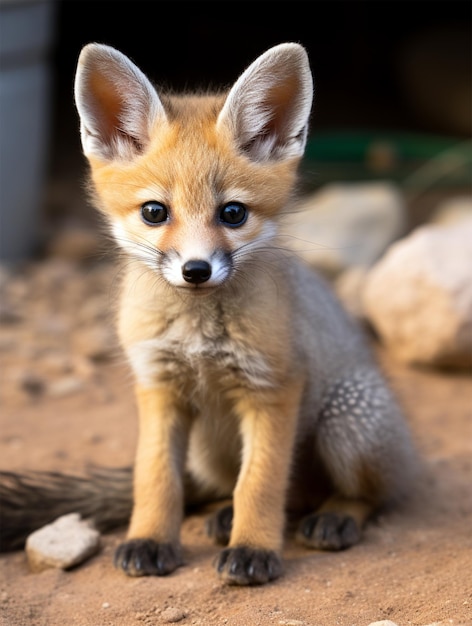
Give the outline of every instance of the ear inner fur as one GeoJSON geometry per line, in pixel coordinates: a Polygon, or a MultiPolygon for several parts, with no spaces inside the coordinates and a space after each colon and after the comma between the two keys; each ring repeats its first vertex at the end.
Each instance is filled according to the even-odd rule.
{"type": "Polygon", "coordinates": [[[154,88],[144,74],[123,54],[107,46],[96,44],[90,44],[84,47],[80,56],[75,83],[75,98],[81,121],[81,135],[84,152],[88,156],[94,156],[106,161],[114,159],[130,159],[137,153],[141,153],[149,144],[153,125],[158,121],[162,123],[167,122],[164,109],[154,88]]]}
{"type": "Polygon", "coordinates": [[[228,125],[239,141],[240,148],[256,161],[262,161],[272,158],[288,158],[302,155],[305,146],[308,122],[312,102],[313,84],[307,56],[303,48],[295,44],[283,44],[269,50],[253,63],[240,77],[231,90],[218,119],[218,126],[228,125]]]}

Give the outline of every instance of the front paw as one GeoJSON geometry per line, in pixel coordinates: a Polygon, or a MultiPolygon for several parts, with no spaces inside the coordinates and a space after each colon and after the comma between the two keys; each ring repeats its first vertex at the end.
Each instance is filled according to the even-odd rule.
{"type": "Polygon", "coordinates": [[[229,584],[244,585],[263,584],[279,577],[282,572],[282,563],[280,558],[276,552],[269,550],[255,549],[247,547],[226,548],[221,552],[216,564],[216,568],[222,580],[229,584]]]}
{"type": "Polygon", "coordinates": [[[115,552],[114,561],[115,566],[122,569],[128,576],[135,576],[156,575],[160,576],[168,574],[175,570],[182,563],[179,548],[170,543],[158,543],[151,539],[135,539],[124,542],[120,545],[115,552]]]}

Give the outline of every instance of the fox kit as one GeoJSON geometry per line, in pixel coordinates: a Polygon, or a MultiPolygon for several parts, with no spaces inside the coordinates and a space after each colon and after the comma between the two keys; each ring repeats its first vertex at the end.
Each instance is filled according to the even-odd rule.
{"type": "MultiPolygon", "coordinates": [[[[130,576],[169,574],[182,563],[180,530],[185,504],[232,498],[232,504],[218,511],[208,523],[208,533],[223,547],[215,568],[225,582],[244,585],[268,582],[282,573],[281,549],[289,515],[297,518],[296,539],[311,549],[340,550],[358,542],[366,519],[380,506],[404,493],[413,452],[402,415],[357,329],[320,279],[281,244],[278,225],[290,202],[306,140],[312,100],[312,79],[306,52],[299,44],[285,43],[269,49],[250,65],[227,93],[179,95],[161,93],[125,55],[106,45],[88,44],[80,53],[74,93],[80,118],[82,147],[89,162],[94,203],[105,215],[117,243],[126,254],[117,329],[135,377],[139,422],[139,438],[133,475],[133,503],[127,538],[117,549],[114,563],[130,576]]],[[[96,506],[104,506],[106,484],[96,506]]],[[[126,518],[131,509],[123,505],[121,518],[126,518]]]]}

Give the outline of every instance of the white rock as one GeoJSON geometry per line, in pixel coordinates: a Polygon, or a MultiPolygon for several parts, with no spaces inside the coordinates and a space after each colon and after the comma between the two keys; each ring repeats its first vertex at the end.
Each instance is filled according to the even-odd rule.
{"type": "Polygon", "coordinates": [[[295,250],[311,265],[330,277],[336,276],[351,266],[371,266],[384,252],[388,245],[404,233],[405,219],[405,212],[403,199],[399,189],[390,183],[382,182],[331,184],[302,200],[287,217],[282,227],[282,244],[295,250]]]}
{"type": "Polygon", "coordinates": [[[84,561],[99,550],[100,536],[98,531],[91,527],[89,522],[81,520],[79,513],[73,513],[61,517],[28,536],[26,543],[26,552],[31,571],[38,572],[51,568],[68,569],[84,561]]]}
{"type": "Polygon", "coordinates": [[[409,236],[394,244],[380,261],[371,269],[366,278],[362,298],[365,314],[385,344],[400,359],[409,363],[444,366],[468,366],[472,364],[472,218],[449,226],[429,225],[418,228],[409,236]]]}
{"type": "Polygon", "coordinates": [[[355,266],[342,273],[336,280],[334,284],[334,289],[345,308],[352,316],[364,321],[364,313],[362,297],[364,286],[369,269],[361,266],[355,266]]]}
{"type": "Polygon", "coordinates": [[[377,621],[370,624],[368,625],[371,626],[397,626],[397,624],[389,620],[380,620],[382,621],[377,621]]]}
{"type": "Polygon", "coordinates": [[[472,196],[454,196],[440,203],[434,212],[430,220],[436,224],[451,225],[458,222],[472,217],[472,196]]]}

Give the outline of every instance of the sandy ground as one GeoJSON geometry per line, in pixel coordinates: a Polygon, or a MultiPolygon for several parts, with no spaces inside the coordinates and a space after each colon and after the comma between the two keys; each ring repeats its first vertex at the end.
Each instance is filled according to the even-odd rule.
{"type": "MultiPolygon", "coordinates": [[[[0,623],[10,626],[133,626],[171,623],[205,625],[365,626],[378,620],[390,620],[400,626],[433,624],[472,625],[472,382],[469,374],[418,370],[395,364],[387,354],[379,355],[405,407],[425,468],[417,494],[404,509],[384,515],[368,527],[362,543],[343,553],[310,552],[298,547],[288,538],[284,552],[285,576],[265,587],[239,588],[222,586],[212,566],[218,550],[204,535],[204,513],[187,518],[182,529],[186,564],[167,578],[127,578],[112,566],[112,552],[124,535],[125,529],[103,536],[101,552],[73,571],[49,570],[39,574],[30,573],[24,551],[0,556],[0,623]]],[[[115,347],[110,314],[116,286],[114,266],[108,264],[80,266],[53,260],[25,267],[15,274],[1,272],[0,343],[0,468],[12,470],[36,469],[80,471],[89,463],[120,467],[131,463],[136,439],[136,416],[130,374],[119,350],[115,347]]]]}

